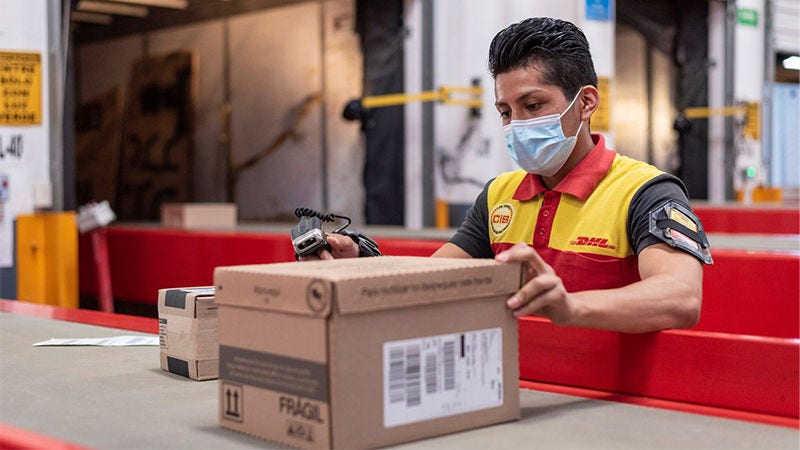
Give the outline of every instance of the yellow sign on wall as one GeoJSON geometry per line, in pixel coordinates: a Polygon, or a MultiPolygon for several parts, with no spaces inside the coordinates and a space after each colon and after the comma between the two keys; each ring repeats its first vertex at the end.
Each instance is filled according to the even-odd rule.
{"type": "Polygon", "coordinates": [[[591,118],[591,127],[592,131],[610,131],[610,101],[611,99],[609,85],[609,79],[605,77],[598,77],[598,90],[600,95],[600,99],[598,107],[594,112],[591,118]]]}
{"type": "Polygon", "coordinates": [[[41,57],[40,53],[18,52],[0,52],[0,125],[34,125],[41,124],[41,57]]]}
{"type": "Polygon", "coordinates": [[[750,102],[746,104],[746,111],[745,115],[746,119],[743,132],[745,136],[753,140],[760,140],[760,114],[759,103],[755,102],[750,102]]]}

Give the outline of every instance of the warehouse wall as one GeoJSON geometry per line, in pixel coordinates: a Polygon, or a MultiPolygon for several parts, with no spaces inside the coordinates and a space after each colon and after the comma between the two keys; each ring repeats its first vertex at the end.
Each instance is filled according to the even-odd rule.
{"type": "Polygon", "coordinates": [[[616,150],[621,154],[643,161],[647,161],[664,171],[671,172],[677,168],[677,136],[673,128],[675,113],[671,97],[671,74],[673,70],[668,56],[652,47],[648,48],[642,35],[630,27],[618,25],[616,31],[616,46],[619,57],[616,62],[616,85],[611,112],[611,121],[615,136],[616,150]],[[646,63],[647,51],[651,51],[652,65],[652,104],[648,109],[647,96],[648,85],[646,63]],[[651,161],[648,155],[648,118],[651,110],[653,114],[653,157],[651,161]]]}
{"type": "Polygon", "coordinates": [[[339,116],[346,101],[361,96],[361,58],[354,27],[354,2],[350,0],[332,0],[324,2],[307,2],[264,10],[223,19],[168,29],[142,35],[83,45],[78,49],[80,101],[87,101],[115,86],[124,85],[134,61],[142,56],[162,54],[181,49],[193,51],[197,61],[198,95],[195,114],[194,201],[224,201],[226,196],[222,113],[224,109],[226,25],[228,41],[231,100],[231,147],[234,167],[273,149],[250,168],[242,169],[235,194],[241,220],[289,218],[297,206],[324,208],[350,216],[358,223],[362,220],[363,189],[361,181],[362,154],[358,124],[343,121],[339,116]]]}
{"type": "Polygon", "coordinates": [[[0,82],[0,87],[14,91],[19,94],[2,94],[3,103],[0,107],[4,115],[22,113],[26,117],[20,120],[9,117],[0,121],[0,297],[16,298],[14,250],[15,246],[14,222],[19,214],[32,214],[37,209],[58,206],[60,190],[53,196],[53,183],[61,180],[60,176],[54,181],[53,174],[60,175],[60,166],[52,167],[54,154],[60,159],[62,144],[52,131],[60,125],[52,94],[62,95],[61,86],[53,83],[58,79],[60,56],[57,52],[61,45],[58,33],[52,34],[53,11],[58,11],[58,3],[52,0],[3,0],[0,10],[0,49],[4,55],[1,60],[3,72],[8,78],[0,82]],[[17,58],[26,58],[25,62],[17,64],[17,58]],[[29,69],[39,75],[30,75],[29,69]]]}

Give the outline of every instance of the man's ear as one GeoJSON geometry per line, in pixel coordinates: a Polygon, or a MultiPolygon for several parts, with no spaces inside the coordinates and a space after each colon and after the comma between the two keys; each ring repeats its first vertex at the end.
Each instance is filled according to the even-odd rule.
{"type": "Polygon", "coordinates": [[[598,108],[600,100],[600,95],[598,89],[590,84],[581,88],[580,98],[581,112],[581,120],[585,121],[589,120],[596,109],[598,108]]]}

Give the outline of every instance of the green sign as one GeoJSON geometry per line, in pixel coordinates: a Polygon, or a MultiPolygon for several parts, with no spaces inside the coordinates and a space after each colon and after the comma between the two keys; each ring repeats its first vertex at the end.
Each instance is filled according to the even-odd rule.
{"type": "Polygon", "coordinates": [[[744,8],[737,8],[737,22],[743,25],[754,26],[754,27],[758,25],[758,11],[754,9],[744,8]]]}

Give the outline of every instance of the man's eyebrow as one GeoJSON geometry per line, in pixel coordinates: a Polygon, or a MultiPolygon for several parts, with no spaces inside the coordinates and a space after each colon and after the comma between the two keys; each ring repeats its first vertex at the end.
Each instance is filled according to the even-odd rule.
{"type": "MultiPolygon", "coordinates": [[[[532,88],[523,92],[511,101],[515,102],[526,99],[532,95],[547,92],[547,90],[540,88],[532,88]]],[[[509,104],[505,101],[497,100],[495,103],[496,106],[505,105],[509,104]]]]}

